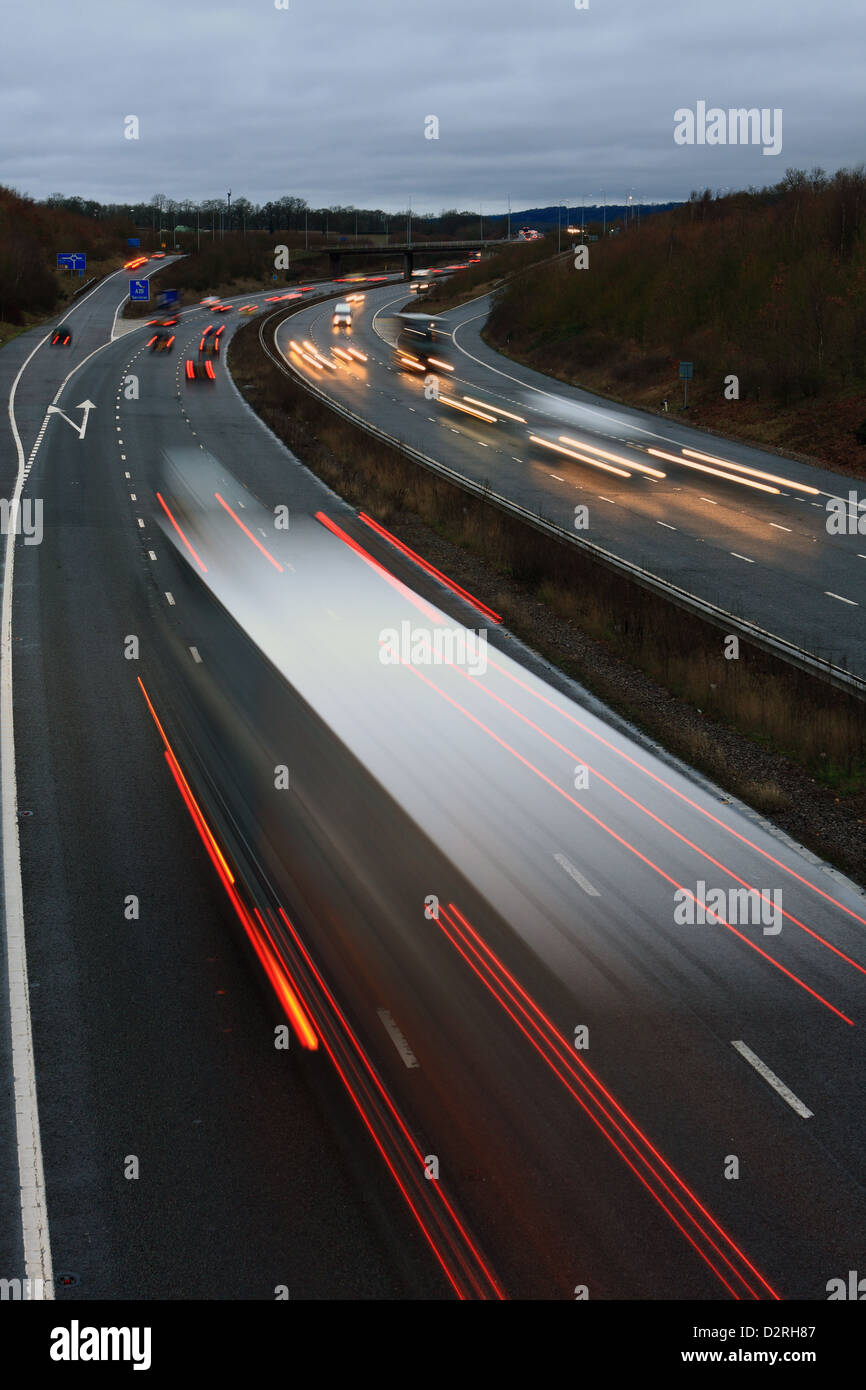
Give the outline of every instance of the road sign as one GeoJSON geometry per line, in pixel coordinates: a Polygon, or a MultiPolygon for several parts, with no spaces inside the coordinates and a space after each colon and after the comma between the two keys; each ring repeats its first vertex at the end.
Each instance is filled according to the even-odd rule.
{"type": "Polygon", "coordinates": [[[177,303],[179,298],[179,291],[176,289],[167,289],[160,292],[158,296],[158,301],[160,305],[165,306],[172,304],[177,303]]]}
{"type": "Polygon", "coordinates": [[[57,264],[64,266],[71,270],[83,270],[86,266],[86,255],[83,253],[57,253],[57,264]]]}
{"type": "Polygon", "coordinates": [[[130,288],[129,297],[132,302],[145,302],[149,301],[149,282],[146,278],[142,280],[130,280],[129,284],[130,288]]]}
{"type": "Polygon", "coordinates": [[[140,237],[128,237],[128,245],[132,247],[140,247],[141,241],[140,237]]]}
{"type": "Polygon", "coordinates": [[[687,409],[687,403],[688,381],[693,378],[693,362],[680,361],[679,366],[679,375],[683,382],[684,394],[683,407],[687,409]]]}

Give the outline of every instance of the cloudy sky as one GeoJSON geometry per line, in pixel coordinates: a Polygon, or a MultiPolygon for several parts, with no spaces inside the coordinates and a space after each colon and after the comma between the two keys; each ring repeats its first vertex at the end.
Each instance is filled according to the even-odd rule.
{"type": "Polygon", "coordinates": [[[55,191],[116,202],[163,193],[176,199],[244,195],[256,202],[291,193],[318,207],[336,204],[425,210],[483,205],[485,213],[551,203],[612,202],[682,199],[695,187],[734,188],[778,182],[787,167],[836,169],[866,160],[863,90],[866,25],[858,0],[591,0],[580,10],[574,0],[233,0],[0,0],[0,182],[39,198],[55,191]],[[679,145],[674,142],[674,112],[698,105],[782,109],[782,150],[768,157],[759,145],[679,145]],[[139,139],[124,138],[124,121],[137,116],[139,139]]]}

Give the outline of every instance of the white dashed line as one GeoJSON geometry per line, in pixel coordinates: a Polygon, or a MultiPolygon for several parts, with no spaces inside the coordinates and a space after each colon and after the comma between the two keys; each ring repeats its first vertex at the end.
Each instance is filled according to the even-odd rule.
{"type": "Polygon", "coordinates": [[[791,532],[792,529],[777,523],[770,523],[770,526],[776,529],[779,529],[786,532],[791,532]]]}
{"type": "Polygon", "coordinates": [[[743,1041],[733,1041],[732,1045],[771,1087],[804,1119],[812,1117],[813,1113],[793,1093],[743,1041]]]}
{"type": "Polygon", "coordinates": [[[196,663],[201,664],[202,659],[198,651],[197,647],[191,645],[189,649],[193,658],[196,663]]]}
{"type": "Polygon", "coordinates": [[[149,553],[149,558],[153,561],[157,561],[157,555],[153,550],[149,550],[148,555],[149,553]]]}
{"type": "Polygon", "coordinates": [[[173,596],[169,591],[165,591],[165,596],[170,606],[175,606],[175,600],[173,596]]]}
{"type": "Polygon", "coordinates": [[[388,1010],[380,1008],[377,1012],[394,1045],[408,1069],[417,1068],[419,1064],[406,1039],[388,1010]]]}
{"type": "Polygon", "coordinates": [[[667,529],[676,530],[678,529],[674,526],[659,520],[655,523],[666,528],[667,529]]]}
{"type": "Polygon", "coordinates": [[[611,499],[603,495],[598,495],[599,499],[607,502],[613,505],[617,504],[611,499]]]}
{"type": "Polygon", "coordinates": [[[551,473],[548,475],[558,481],[566,481],[558,475],[556,475],[551,473]]]}
{"type": "Polygon", "coordinates": [[[137,518],[137,521],[139,528],[144,529],[145,523],[142,518],[137,518]]]}
{"type": "Polygon", "coordinates": [[[600,893],[564,854],[559,853],[553,856],[555,860],[565,871],[581,888],[588,895],[594,897],[600,897],[600,893]]]}
{"type": "Polygon", "coordinates": [[[860,606],[857,602],[846,598],[830,591],[824,591],[826,595],[851,606],[860,606]]]}
{"type": "Polygon", "coordinates": [[[736,558],[743,560],[748,563],[753,563],[755,561],[736,552],[730,552],[730,554],[736,558]]]}

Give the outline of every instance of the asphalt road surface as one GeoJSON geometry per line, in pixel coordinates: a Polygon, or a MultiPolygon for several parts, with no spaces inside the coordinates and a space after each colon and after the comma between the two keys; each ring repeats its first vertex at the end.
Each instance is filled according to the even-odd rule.
{"type": "MultiPolygon", "coordinates": [[[[271,1298],[281,1284],[296,1298],[575,1298],[825,1298],[827,1281],[857,1267],[866,1230],[862,1096],[866,901],[851,885],[646,747],[498,628],[394,550],[291,456],[246,406],[225,371],[225,340],[213,359],[215,380],[185,378],[208,322],[238,323],[193,310],[182,315],[173,354],[150,353],[144,326],[109,339],[123,282],[112,279],[72,313],[73,349],[39,347],[18,378],[11,410],[28,473],[24,497],[43,500],[42,543],[16,545],[12,642],[19,827],[35,1063],[52,1255],[61,1297],[271,1298]],[[289,1019],[291,1046],[275,1048],[275,1032],[289,1019]]],[[[6,1125],[0,1156],[12,1175],[0,1233],[7,1268],[20,1264],[21,1223],[15,1191],[16,1133],[6,1125]]],[[[385,348],[380,363],[339,374],[340,388],[372,403],[388,379],[401,411],[413,384],[386,377],[385,348]]],[[[28,335],[0,365],[5,395],[38,335],[28,335]]],[[[450,466],[470,455],[464,424],[448,441],[450,466]]],[[[11,496],[19,452],[4,448],[2,485],[11,496]]]]}

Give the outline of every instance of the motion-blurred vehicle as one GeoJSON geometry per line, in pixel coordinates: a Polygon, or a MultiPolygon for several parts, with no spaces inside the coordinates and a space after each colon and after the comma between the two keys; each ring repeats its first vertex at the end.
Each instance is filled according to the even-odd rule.
{"type": "Polygon", "coordinates": [[[72,339],[72,330],[65,325],[60,325],[54,331],[51,340],[51,346],[70,346],[72,339]]]}
{"type": "Polygon", "coordinates": [[[233,306],[229,304],[224,304],[217,302],[211,306],[211,312],[218,313],[225,313],[230,312],[233,306]]]}
{"type": "Polygon", "coordinates": [[[148,344],[149,347],[152,352],[170,351],[173,346],[175,339],[175,335],[172,331],[170,326],[165,324],[160,324],[156,326],[155,331],[148,344]]]}
{"type": "Polygon", "coordinates": [[[152,259],[161,259],[165,258],[166,253],[162,252],[157,253],[152,253],[152,259]]]}
{"type": "Polygon", "coordinates": [[[185,374],[188,381],[201,380],[215,380],[215,373],[213,363],[209,358],[197,360],[187,358],[185,365],[185,374]]]}
{"type": "Polygon", "coordinates": [[[394,364],[398,369],[410,372],[452,372],[454,368],[447,358],[443,343],[449,336],[448,330],[440,326],[435,319],[423,315],[405,314],[400,317],[400,325],[393,353],[394,364]]]}
{"type": "Polygon", "coordinates": [[[352,325],[352,307],[350,303],[345,301],[337,301],[334,307],[332,319],[332,324],[335,330],[346,329],[350,329],[352,325]]]}
{"type": "Polygon", "coordinates": [[[225,325],[221,325],[215,331],[212,324],[204,332],[200,341],[199,350],[199,356],[210,357],[218,355],[220,350],[220,340],[221,336],[225,330],[225,325]]]}

